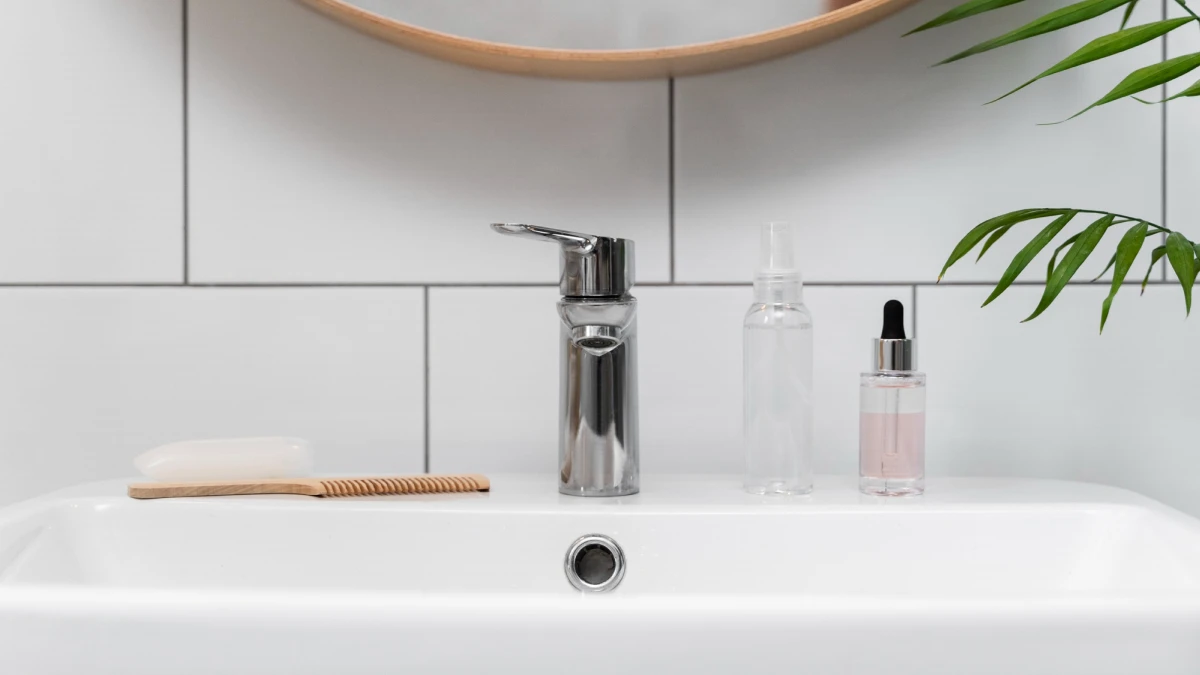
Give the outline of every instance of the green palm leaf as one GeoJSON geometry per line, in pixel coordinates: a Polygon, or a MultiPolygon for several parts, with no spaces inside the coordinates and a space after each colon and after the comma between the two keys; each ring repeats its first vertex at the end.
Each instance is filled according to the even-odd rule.
{"type": "MultiPolygon", "coordinates": [[[[1113,256],[1111,257],[1103,270],[1090,281],[1094,282],[1097,281],[1115,265],[1119,249],[1118,252],[1114,252],[1113,256]]],[[[1149,231],[1150,224],[1143,221],[1138,221],[1147,225],[1147,231],[1144,236],[1148,237],[1159,233],[1161,231],[1157,229],[1149,231]]],[[[1128,221],[1118,221],[1113,224],[1121,224],[1121,222],[1130,222],[1128,221]]]]}
{"type": "Polygon", "coordinates": [[[1166,248],[1164,244],[1163,246],[1159,246],[1152,250],[1151,257],[1151,261],[1141,285],[1140,294],[1143,294],[1149,281],[1149,278],[1158,262],[1166,254],[1166,248]]]}
{"type": "Polygon", "coordinates": [[[1151,41],[1185,24],[1194,20],[1190,17],[1155,22],[1126,29],[1093,40],[1069,56],[1045,71],[1009,92],[989,102],[993,103],[1009,96],[1043,78],[1104,58],[1123,52],[1151,41]]]}
{"type": "Polygon", "coordinates": [[[1033,209],[1024,209],[1004,214],[986,221],[978,225],[965,235],[952,252],[939,275],[938,280],[942,279],[949,268],[973,249],[984,238],[996,230],[1012,224],[1029,220],[1063,214],[1064,210],[1060,209],[1052,209],[1037,208],[1033,209]]]}
{"type": "Polygon", "coordinates": [[[920,32],[951,23],[986,12],[1021,2],[1024,0],[970,0],[942,14],[930,21],[906,33],[904,37],[920,32]]]}
{"type": "Polygon", "coordinates": [[[1052,276],[1056,266],[1058,255],[1069,246],[1073,245],[1083,233],[1082,232],[1071,236],[1067,239],[1054,250],[1048,262],[1046,276],[1048,282],[1052,276]]]}
{"type": "Polygon", "coordinates": [[[1135,97],[1134,98],[1140,102],[1147,104],[1159,104],[1180,98],[1200,96],[1200,81],[1197,82],[1178,93],[1172,96],[1163,99],[1159,101],[1148,101],[1135,97]]]}
{"type": "Polygon", "coordinates": [[[1047,282],[1042,298],[1033,313],[1022,322],[1027,322],[1039,316],[1058,296],[1074,274],[1099,243],[1107,230],[1117,218],[1110,214],[1096,220],[1081,232],[1064,257],[1062,263],[1054,269],[1052,276],[1047,282]]]}
{"type": "Polygon", "coordinates": [[[1111,91],[1099,100],[1064,121],[1073,119],[1096,107],[1140,92],[1150,88],[1164,84],[1191,71],[1200,66],[1200,52],[1177,57],[1139,69],[1128,76],[1111,91]]]}
{"type": "Polygon", "coordinates": [[[1114,274],[1109,294],[1103,303],[1100,329],[1102,333],[1114,299],[1137,256],[1148,234],[1149,228],[1148,223],[1141,222],[1129,229],[1122,238],[1114,255],[1115,264],[1114,274]]]}
{"type": "Polygon", "coordinates": [[[1183,289],[1187,314],[1190,315],[1191,295],[1196,276],[1195,253],[1192,243],[1181,234],[1173,231],[1166,239],[1166,255],[1183,289]]]}
{"type": "Polygon", "coordinates": [[[1120,25],[1119,30],[1125,29],[1130,19],[1138,4],[1139,0],[1133,0],[1127,6],[1120,25]]]}
{"type": "Polygon", "coordinates": [[[1013,31],[976,45],[941,62],[937,65],[949,63],[1033,37],[1058,30],[1099,16],[1127,3],[1132,0],[1084,0],[1045,15],[1013,31]]]}
{"type": "Polygon", "coordinates": [[[1017,224],[1014,222],[999,229],[993,232],[984,243],[977,257],[976,262],[982,259],[984,255],[999,239],[1017,224]]]}
{"type": "Polygon", "coordinates": [[[1034,258],[1054,239],[1076,214],[1076,211],[1068,211],[1054,220],[1033,238],[1013,259],[993,291],[981,306],[986,306],[1002,294],[1011,285],[1034,258]]]}

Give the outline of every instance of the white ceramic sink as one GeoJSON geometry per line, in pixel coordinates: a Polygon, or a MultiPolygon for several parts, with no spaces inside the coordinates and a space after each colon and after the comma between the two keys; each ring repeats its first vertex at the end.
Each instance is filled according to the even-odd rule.
{"type": "Polygon", "coordinates": [[[276,496],[137,501],[123,497],[123,482],[82,486],[0,510],[0,673],[451,673],[860,673],[976,675],[1143,675],[1200,673],[1200,522],[1129,492],[1094,485],[1030,480],[934,479],[924,499],[890,500],[858,496],[849,480],[819,480],[813,497],[779,500],[744,495],[733,478],[644,478],[642,495],[601,501],[558,496],[552,476],[496,476],[491,494],[345,499],[276,496]],[[575,538],[592,532],[611,536],[627,554],[627,572],[616,591],[581,595],[563,576],[564,555],[575,538]]]}

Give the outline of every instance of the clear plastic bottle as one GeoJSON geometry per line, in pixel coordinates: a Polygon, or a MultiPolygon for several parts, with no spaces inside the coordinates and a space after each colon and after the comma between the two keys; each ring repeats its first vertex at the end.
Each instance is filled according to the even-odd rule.
{"type": "Polygon", "coordinates": [[[905,336],[903,321],[903,305],[898,301],[892,300],[885,304],[883,336],[873,341],[873,372],[862,373],[860,381],[860,489],[865,494],[881,496],[907,496],[923,494],[925,487],[925,449],[926,375],[916,371],[915,343],[905,336]]]}
{"type": "Polygon", "coordinates": [[[802,280],[797,267],[790,223],[771,222],[762,227],[761,263],[754,282],[754,302],[744,319],[744,419],[745,465],[744,488],[749,493],[795,495],[806,494],[812,491],[813,384],[813,324],[811,315],[802,300],[802,280]]]}

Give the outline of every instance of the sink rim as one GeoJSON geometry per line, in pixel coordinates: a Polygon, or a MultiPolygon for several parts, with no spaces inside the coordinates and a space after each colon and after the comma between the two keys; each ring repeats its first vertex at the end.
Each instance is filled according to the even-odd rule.
{"type": "Polygon", "coordinates": [[[588,498],[560,495],[553,474],[488,474],[493,488],[487,493],[328,498],[288,495],[258,495],[137,500],[126,497],[127,484],[145,479],[130,478],[92,482],[61,489],[0,508],[0,526],[14,518],[55,506],[99,506],[110,504],[150,509],[202,504],[212,508],[387,510],[478,513],[528,512],[587,514],[636,513],[735,513],[915,511],[1013,510],[1128,506],[1146,509],[1186,522],[1200,529],[1200,520],[1131,490],[1102,484],[1051,479],[954,477],[932,478],[926,495],[915,497],[875,497],[858,493],[855,478],[839,476],[816,476],[814,490],[810,495],[781,497],[752,495],[741,490],[739,477],[720,474],[642,475],[643,491],[626,497],[588,498]]]}

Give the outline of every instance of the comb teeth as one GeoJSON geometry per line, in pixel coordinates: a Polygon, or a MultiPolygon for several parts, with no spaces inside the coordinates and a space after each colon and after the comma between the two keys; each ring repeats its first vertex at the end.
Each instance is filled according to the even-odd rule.
{"type": "Polygon", "coordinates": [[[395,494],[416,494],[466,492],[472,492],[482,489],[478,482],[470,476],[416,476],[400,478],[372,478],[320,480],[325,496],[332,497],[395,494]]]}

